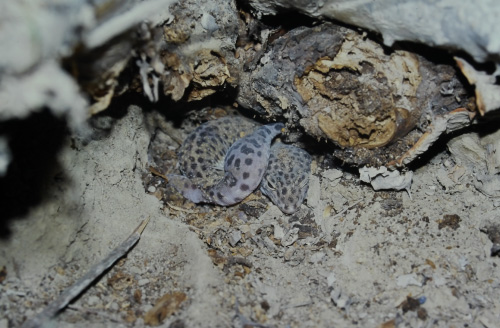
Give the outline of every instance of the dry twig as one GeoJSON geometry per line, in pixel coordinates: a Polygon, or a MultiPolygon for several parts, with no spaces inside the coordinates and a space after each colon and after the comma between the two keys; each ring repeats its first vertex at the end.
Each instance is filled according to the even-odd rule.
{"type": "Polygon", "coordinates": [[[87,273],[71,286],[64,291],[59,297],[48,305],[42,312],[28,320],[22,325],[22,328],[28,328],[43,327],[47,325],[50,320],[62,310],[75,298],[79,295],[105,271],[109,268],[119,259],[128,253],[128,252],[139,240],[144,229],[149,221],[149,218],[144,220],[124,242],[116,248],[105,258],[100,262],[94,265],[87,273]]]}

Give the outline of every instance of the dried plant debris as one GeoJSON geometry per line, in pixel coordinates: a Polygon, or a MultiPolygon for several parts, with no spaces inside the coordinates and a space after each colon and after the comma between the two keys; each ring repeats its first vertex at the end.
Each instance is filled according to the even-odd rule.
{"type": "Polygon", "coordinates": [[[175,101],[184,100],[190,101],[199,100],[211,95],[227,86],[236,87],[238,65],[233,52],[236,41],[238,24],[236,9],[232,2],[188,1],[181,2],[169,0],[153,0],[139,3],[129,9],[126,4],[121,5],[109,4],[100,9],[99,26],[84,36],[84,46],[78,48],[76,52],[66,60],[65,65],[85,91],[93,98],[88,112],[93,115],[109,107],[112,98],[129,90],[141,93],[151,102],[157,102],[163,94],[175,101]],[[202,13],[197,10],[200,5],[207,9],[202,13]]]}
{"type": "Polygon", "coordinates": [[[438,228],[441,229],[447,227],[453,230],[457,230],[460,226],[461,219],[458,215],[454,214],[445,214],[442,219],[438,221],[438,228]]]}
{"type": "Polygon", "coordinates": [[[160,93],[176,101],[182,100],[189,101],[200,100],[217,92],[228,86],[236,87],[238,65],[233,52],[236,43],[238,24],[236,8],[232,2],[223,2],[197,1],[178,2],[171,6],[170,10],[173,19],[166,21],[160,26],[156,26],[149,31],[149,40],[136,51],[138,55],[136,63],[140,71],[139,78],[139,83],[135,83],[134,90],[145,93],[151,101],[158,101],[160,93]],[[201,6],[205,9],[202,13],[197,9],[201,6]]]}
{"type": "MultiPolygon", "coordinates": [[[[127,254],[130,250],[139,240],[142,233],[149,221],[149,218],[144,220],[140,224],[127,239],[114,249],[102,260],[95,265],[72,285],[66,289],[40,313],[24,322],[22,326],[23,328],[39,327],[47,325],[49,321],[61,311],[73,300],[77,297],[95,281],[100,276],[116,262],[122,257],[127,254]]],[[[126,285],[130,285],[132,278],[124,275],[116,275],[114,281],[124,281],[126,285]]],[[[112,280],[111,278],[108,282],[112,280]]]]}
{"type": "Polygon", "coordinates": [[[161,297],[156,303],[153,308],[146,313],[144,317],[144,323],[150,326],[159,326],[166,318],[170,316],[177,311],[178,311],[181,305],[187,298],[186,294],[179,292],[175,292],[171,293],[168,293],[161,297]]]}
{"type": "Polygon", "coordinates": [[[488,73],[476,70],[473,66],[464,59],[456,57],[455,59],[458,66],[470,84],[475,86],[475,92],[477,108],[479,112],[483,115],[493,110],[500,108],[500,98],[499,94],[500,88],[497,82],[497,77],[493,74],[488,74],[488,73]]]}
{"type": "Polygon", "coordinates": [[[386,167],[374,168],[364,167],[359,169],[360,175],[360,180],[367,183],[370,183],[375,190],[385,190],[389,189],[400,190],[406,190],[410,194],[410,190],[413,174],[414,173],[410,171],[402,173],[396,170],[394,171],[389,171],[386,167]]]}
{"type": "Polygon", "coordinates": [[[256,15],[260,17],[279,15],[284,7],[289,11],[297,11],[318,19],[331,19],[374,31],[382,35],[385,45],[390,46],[399,41],[405,41],[416,42],[439,47],[454,51],[461,49],[473,57],[475,61],[482,62],[489,60],[499,63],[496,57],[499,50],[495,36],[499,30],[497,23],[497,13],[498,7],[496,3],[482,3],[478,5],[470,3],[460,3],[448,8],[445,1],[429,2],[414,0],[404,0],[400,6],[395,6],[391,3],[382,2],[372,3],[367,2],[357,3],[347,0],[334,0],[303,2],[290,2],[286,0],[276,0],[271,3],[260,0],[251,0],[250,3],[256,15]],[[429,21],[423,26],[421,20],[422,14],[429,21]],[[441,22],[440,18],[446,15],[447,20],[441,22]],[[480,12],[481,20],[476,19],[480,12]],[[415,15],[417,11],[420,15],[415,15]]]}
{"type": "Polygon", "coordinates": [[[494,130],[490,132],[488,130],[481,133],[474,132],[462,134],[450,140],[447,145],[453,159],[456,163],[457,167],[451,176],[452,180],[464,180],[467,176],[471,176],[475,179],[471,182],[478,190],[487,196],[493,198],[500,196],[500,177],[498,169],[500,161],[498,157],[500,146],[500,130],[494,130]]]}
{"type": "MultiPolygon", "coordinates": [[[[403,50],[397,50],[387,53],[382,46],[354,31],[325,23],[313,28],[299,27],[271,40],[261,55],[259,65],[241,75],[241,83],[238,103],[271,118],[285,116],[289,125],[300,126],[308,134],[316,138],[328,140],[343,148],[335,151],[335,155],[346,162],[357,165],[368,164],[375,166],[383,165],[398,158],[415,145],[437,118],[459,108],[474,110],[474,98],[469,95],[451,66],[434,64],[420,56],[403,50]]],[[[462,123],[462,127],[469,124],[470,120],[462,123]]]]}
{"type": "Polygon", "coordinates": [[[421,297],[417,299],[410,296],[407,296],[406,300],[402,302],[399,306],[402,310],[403,314],[409,311],[417,312],[418,316],[418,318],[422,320],[426,320],[428,316],[426,310],[421,305],[425,302],[426,298],[425,297],[421,297]]]}

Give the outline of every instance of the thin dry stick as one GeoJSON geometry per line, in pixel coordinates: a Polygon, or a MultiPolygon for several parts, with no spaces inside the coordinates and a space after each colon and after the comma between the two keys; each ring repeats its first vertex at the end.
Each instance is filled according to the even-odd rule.
{"type": "Polygon", "coordinates": [[[149,218],[144,220],[124,242],[116,248],[104,259],[95,265],[81,278],[75,283],[64,291],[59,297],[48,305],[42,312],[28,320],[22,325],[22,328],[27,328],[44,327],[57,313],[63,309],[76,297],[101,275],[105,271],[112,266],[115,262],[126,254],[139,240],[144,229],[149,222],[149,218]]]}
{"type": "Polygon", "coordinates": [[[354,203],[354,204],[347,206],[334,216],[333,215],[333,219],[335,219],[339,217],[343,214],[348,210],[352,208],[362,201],[363,200],[359,200],[354,203]]]}
{"type": "Polygon", "coordinates": [[[187,209],[182,208],[171,204],[167,202],[166,203],[170,208],[178,211],[185,212],[191,214],[197,214],[198,212],[187,209]]]}

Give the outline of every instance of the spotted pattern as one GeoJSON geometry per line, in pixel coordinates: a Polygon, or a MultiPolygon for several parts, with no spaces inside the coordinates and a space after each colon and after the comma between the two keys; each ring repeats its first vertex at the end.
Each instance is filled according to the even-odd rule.
{"type": "Polygon", "coordinates": [[[269,197],[273,203],[279,207],[284,213],[291,214],[295,212],[304,200],[308,190],[311,160],[311,156],[304,150],[291,145],[287,145],[282,143],[275,143],[272,147],[267,170],[262,181],[260,188],[263,194],[269,197]]]}
{"type": "Polygon", "coordinates": [[[212,184],[215,180],[219,180],[223,177],[222,165],[228,150],[234,142],[243,136],[252,133],[258,125],[247,119],[240,117],[227,116],[216,120],[209,121],[201,125],[192,132],[188,136],[178,151],[179,165],[181,171],[184,176],[190,179],[199,178],[199,182],[205,184],[212,184]]]}
{"type": "Polygon", "coordinates": [[[280,143],[271,146],[273,139],[280,134],[284,126],[281,122],[258,127],[254,122],[240,117],[226,117],[204,123],[190,134],[178,151],[179,167],[183,175],[168,175],[169,181],[183,196],[196,203],[211,203],[226,206],[238,203],[259,187],[284,213],[293,213],[302,203],[307,192],[311,158],[308,153],[301,149],[280,143]]]}
{"type": "Polygon", "coordinates": [[[209,121],[201,125],[188,135],[186,139],[179,149],[177,154],[179,161],[179,169],[183,175],[176,175],[172,174],[168,175],[169,183],[179,191],[183,196],[196,203],[205,202],[211,202],[210,200],[217,196],[211,188],[224,178],[224,172],[223,167],[227,152],[231,146],[237,140],[248,134],[251,134],[257,127],[256,123],[245,118],[233,116],[229,116],[218,119],[209,121]]]}
{"type": "Polygon", "coordinates": [[[224,168],[225,176],[218,185],[214,187],[214,192],[223,194],[223,198],[212,199],[212,202],[221,205],[232,205],[242,200],[255,190],[260,184],[269,161],[271,144],[274,138],[279,134],[284,127],[283,123],[275,123],[259,127],[253,133],[238,140],[230,147],[227,154],[224,168]],[[260,156],[256,155],[258,151],[262,152],[260,156]]]}

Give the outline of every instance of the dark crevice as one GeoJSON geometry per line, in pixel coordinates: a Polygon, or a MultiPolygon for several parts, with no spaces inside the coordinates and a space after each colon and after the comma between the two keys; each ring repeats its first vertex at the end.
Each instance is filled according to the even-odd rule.
{"type": "Polygon", "coordinates": [[[57,155],[61,148],[67,135],[67,127],[65,119],[54,117],[47,109],[38,113],[34,113],[25,119],[16,119],[0,122],[0,136],[7,138],[11,159],[6,175],[0,178],[0,196],[2,207],[0,211],[0,238],[8,238],[10,234],[9,221],[26,216],[30,209],[41,204],[48,194],[49,188],[53,181],[63,179],[62,173],[58,173],[59,164],[57,160],[57,155]]]}

